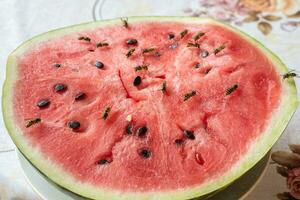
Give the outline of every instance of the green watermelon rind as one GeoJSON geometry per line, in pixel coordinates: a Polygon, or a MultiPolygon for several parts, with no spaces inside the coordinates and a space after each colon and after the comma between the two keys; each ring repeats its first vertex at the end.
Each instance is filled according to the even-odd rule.
{"type": "MultiPolygon", "coordinates": [[[[14,84],[17,79],[18,75],[17,63],[19,58],[32,46],[44,41],[71,33],[89,30],[102,26],[121,24],[120,19],[113,19],[76,25],[51,31],[40,35],[24,43],[11,53],[8,59],[6,69],[6,79],[3,88],[2,103],[2,107],[5,124],[11,137],[18,148],[26,157],[32,163],[43,173],[53,181],[59,185],[82,196],[93,199],[128,200],[156,200],[160,199],[167,200],[175,200],[190,199],[206,195],[220,189],[225,187],[241,176],[255,165],[271,148],[278,139],[284,130],[296,109],[298,105],[297,91],[294,79],[282,80],[282,89],[281,102],[277,110],[273,112],[269,123],[263,134],[256,138],[250,146],[248,151],[240,161],[233,166],[231,170],[220,176],[209,181],[194,187],[167,191],[147,192],[130,192],[96,187],[91,184],[78,181],[70,174],[63,169],[63,167],[53,162],[39,151],[37,146],[31,146],[22,133],[21,129],[14,120],[13,95],[14,84]]],[[[163,22],[202,23],[207,23],[221,26],[234,32],[261,50],[275,66],[279,74],[283,74],[288,72],[288,68],[283,64],[277,56],[253,38],[229,25],[217,21],[209,18],[179,17],[128,17],[129,23],[134,23],[150,21],[163,22]]]]}

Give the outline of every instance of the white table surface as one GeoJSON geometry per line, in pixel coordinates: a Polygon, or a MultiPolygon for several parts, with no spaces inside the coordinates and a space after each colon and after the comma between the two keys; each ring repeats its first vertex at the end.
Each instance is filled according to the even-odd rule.
{"type": "MultiPolygon", "coordinates": [[[[34,0],[27,1],[15,0],[0,0],[0,45],[0,81],[2,85],[5,78],[5,67],[8,54],[22,42],[40,33],[56,28],[83,22],[92,21],[92,8],[94,4],[95,0],[54,0],[50,1],[34,0]]],[[[13,144],[7,134],[1,115],[0,126],[0,200],[32,200],[39,199],[25,180],[16,157],[13,144]]],[[[259,40],[276,53],[291,68],[300,71],[300,29],[290,33],[283,32],[275,27],[273,32],[267,37],[257,31],[254,24],[240,27],[259,40]]],[[[276,199],[275,195],[286,190],[285,185],[285,180],[275,173],[274,165],[269,165],[267,172],[256,188],[247,198],[247,200],[263,200],[276,199]]],[[[300,111],[298,109],[286,130],[273,149],[286,149],[288,143],[300,143],[300,111]]],[[[299,85],[300,79],[297,79],[297,84],[299,85]]]]}

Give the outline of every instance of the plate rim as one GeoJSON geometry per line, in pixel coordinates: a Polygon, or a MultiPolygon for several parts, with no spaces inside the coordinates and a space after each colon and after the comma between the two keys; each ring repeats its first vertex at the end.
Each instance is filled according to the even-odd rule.
{"type": "MultiPolygon", "coordinates": [[[[41,192],[39,190],[32,182],[27,174],[29,172],[26,172],[22,163],[21,159],[24,159],[30,165],[41,175],[43,174],[22,154],[22,152],[17,148],[16,147],[15,154],[16,156],[23,175],[24,175],[26,181],[31,187],[37,196],[43,200],[48,200],[48,198],[41,192]]],[[[266,173],[271,158],[271,154],[272,148],[254,167],[261,161],[265,158],[266,159],[266,163],[258,178],[255,181],[248,189],[239,199],[240,200],[244,200],[256,187],[259,184],[266,173]]],[[[59,187],[61,187],[60,186],[56,184],[51,180],[49,179],[50,180],[50,184],[54,184],[59,187]]],[[[244,176],[245,174],[244,175],[239,178],[239,179],[235,180],[232,184],[244,176]]],[[[76,194],[76,193],[73,192],[66,189],[66,191],[76,194]]],[[[41,178],[45,179],[46,177],[41,176],[41,178]]],[[[229,187],[231,185],[230,183],[229,187]]],[[[214,196],[213,194],[212,198],[214,196]]]]}

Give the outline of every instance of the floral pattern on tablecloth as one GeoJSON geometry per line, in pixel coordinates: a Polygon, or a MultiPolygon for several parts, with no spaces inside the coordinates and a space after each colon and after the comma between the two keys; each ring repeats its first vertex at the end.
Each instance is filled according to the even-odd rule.
{"type": "Polygon", "coordinates": [[[232,23],[236,25],[241,26],[246,23],[257,23],[257,29],[261,31],[263,34],[268,35],[272,30],[275,22],[280,22],[275,24],[281,27],[280,29],[287,32],[291,32],[295,30],[300,27],[300,0],[215,0],[211,1],[203,0],[199,0],[199,7],[187,7],[183,9],[184,13],[190,16],[208,16],[227,22],[232,23]]]}
{"type": "Polygon", "coordinates": [[[277,194],[278,199],[283,200],[296,200],[300,199],[300,144],[291,144],[289,145],[290,151],[277,151],[272,153],[271,157],[274,162],[279,165],[276,167],[277,173],[286,178],[287,187],[289,192],[285,192],[277,194]]]}

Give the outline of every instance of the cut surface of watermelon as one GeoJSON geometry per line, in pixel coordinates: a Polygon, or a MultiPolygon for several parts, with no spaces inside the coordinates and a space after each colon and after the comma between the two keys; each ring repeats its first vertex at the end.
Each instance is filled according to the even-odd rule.
{"type": "Polygon", "coordinates": [[[292,79],[282,79],[281,75],[289,72],[283,63],[273,54],[252,38],[229,26],[211,19],[168,17],[138,17],[128,19],[126,24],[119,19],[83,24],[52,31],[36,37],[24,43],[10,55],[7,65],[7,74],[3,92],[3,108],[5,123],[14,142],[24,155],[41,171],[59,185],[85,197],[96,199],[187,199],[202,196],[226,186],[247,171],[264,156],[282,133],[298,104],[295,84],[292,79]]]}

